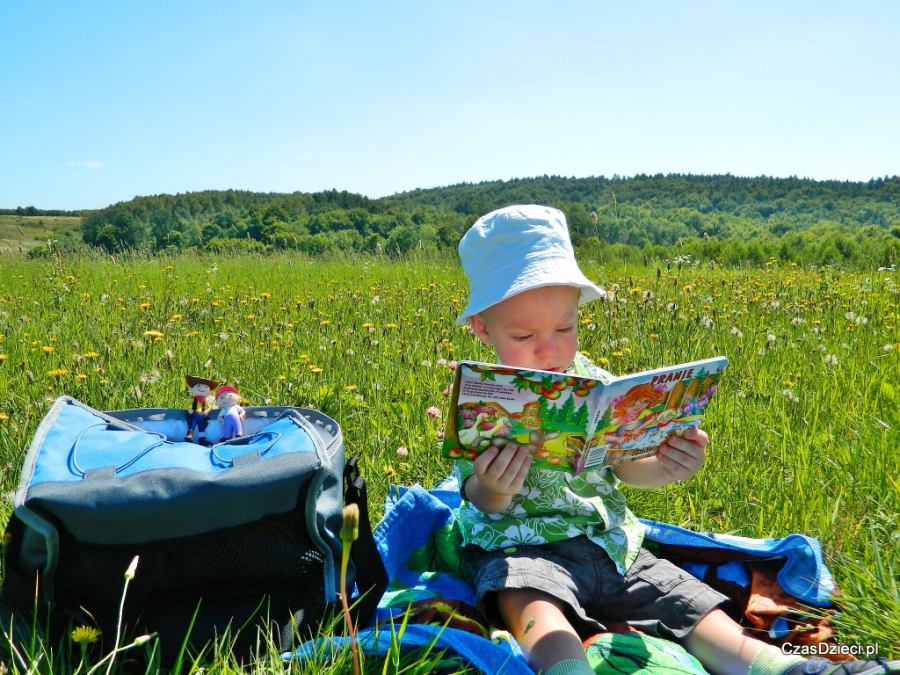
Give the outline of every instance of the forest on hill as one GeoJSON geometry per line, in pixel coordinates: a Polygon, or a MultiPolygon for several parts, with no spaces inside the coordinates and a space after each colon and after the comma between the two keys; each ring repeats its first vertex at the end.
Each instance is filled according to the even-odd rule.
{"type": "Polygon", "coordinates": [[[215,251],[290,249],[313,255],[344,251],[359,251],[401,254],[416,249],[433,250],[454,248],[462,234],[479,215],[513,203],[542,203],[562,209],[567,215],[574,244],[594,259],[671,259],[679,255],[728,264],[759,264],[773,259],[801,264],[847,264],[876,267],[896,265],[900,237],[900,176],[858,182],[826,181],[791,178],[677,175],[574,178],[551,176],[457,185],[406,192],[378,199],[338,190],[315,193],[260,193],[230,190],[141,197],[83,214],[83,242],[108,250],[172,251],[191,248],[215,251]]]}

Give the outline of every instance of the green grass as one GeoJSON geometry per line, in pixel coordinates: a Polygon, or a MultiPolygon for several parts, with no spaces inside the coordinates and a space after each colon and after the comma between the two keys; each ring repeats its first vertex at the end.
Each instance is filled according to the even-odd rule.
{"type": "Polygon", "coordinates": [[[51,244],[64,243],[75,245],[81,242],[80,230],[81,222],[81,217],[59,216],[28,216],[0,215],[0,254],[7,254],[11,252],[26,252],[35,247],[48,245],[48,240],[51,244]]]}
{"type": "MultiPolygon", "coordinates": [[[[389,483],[433,485],[452,469],[439,455],[437,435],[442,423],[425,415],[432,404],[446,411],[445,391],[453,372],[441,363],[457,358],[491,358],[491,353],[453,320],[464,305],[467,290],[459,267],[444,260],[347,259],[315,262],[291,256],[217,258],[185,255],[168,259],[84,258],[27,262],[16,256],[0,256],[0,458],[4,521],[27,443],[53,398],[65,392],[98,409],[189,406],[185,373],[234,382],[250,405],[279,404],[317,407],[342,422],[348,454],[361,456],[376,519],[389,483]],[[396,456],[398,446],[410,448],[407,459],[396,456]]],[[[819,539],[845,599],[839,619],[840,639],[847,644],[878,644],[885,655],[899,656],[900,483],[896,469],[900,455],[900,283],[892,273],[857,274],[838,270],[726,269],[687,265],[601,268],[584,260],[584,270],[612,292],[610,300],[582,307],[580,348],[612,372],[625,372],[723,353],[731,362],[703,425],[712,438],[706,467],[692,480],[655,490],[628,492],[631,507],[638,515],[694,528],[757,537],[780,537],[796,531],[819,539]]]]}

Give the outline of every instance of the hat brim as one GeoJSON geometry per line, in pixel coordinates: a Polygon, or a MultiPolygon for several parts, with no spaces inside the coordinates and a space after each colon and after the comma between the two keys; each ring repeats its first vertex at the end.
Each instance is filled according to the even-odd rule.
{"type": "Polygon", "coordinates": [[[502,301],[526,291],[547,286],[568,286],[580,289],[579,305],[605,297],[606,291],[592,282],[575,266],[568,264],[557,265],[552,259],[531,264],[524,269],[510,270],[516,273],[510,278],[504,279],[502,274],[491,278],[490,283],[471,290],[470,300],[466,308],[455,321],[455,325],[465,325],[470,317],[502,301]]]}

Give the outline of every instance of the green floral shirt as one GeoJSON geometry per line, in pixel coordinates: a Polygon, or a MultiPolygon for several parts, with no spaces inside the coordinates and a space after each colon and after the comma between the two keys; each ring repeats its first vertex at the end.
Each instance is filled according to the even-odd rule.
{"type": "MultiPolygon", "coordinates": [[[[531,469],[521,490],[514,496],[508,508],[500,513],[484,514],[464,499],[458,514],[464,544],[475,544],[487,550],[495,550],[518,545],[550,543],[584,535],[607,552],[623,575],[638,556],[644,534],[643,525],[627,507],[625,497],[618,488],[618,481],[610,465],[597,470],[586,471],[578,476],[552,469],[531,469]]],[[[610,375],[590,362],[584,355],[578,353],[568,373],[607,379],[610,375]]],[[[472,461],[456,461],[455,466],[461,486],[473,472],[472,461]]]]}

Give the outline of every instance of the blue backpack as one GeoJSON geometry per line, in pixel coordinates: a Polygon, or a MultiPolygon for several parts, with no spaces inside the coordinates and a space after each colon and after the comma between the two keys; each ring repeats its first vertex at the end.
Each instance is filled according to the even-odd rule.
{"type": "Polygon", "coordinates": [[[349,577],[364,597],[355,607],[359,624],[367,623],[388,581],[369,528],[365,488],[353,460],[346,463],[340,425],[319,411],[285,407],[247,407],[243,436],[219,443],[221,422],[213,412],[205,433],[212,447],[186,442],[187,410],[147,409],[102,413],[66,396],[58,398],[41,424],[28,451],[7,530],[8,540],[2,590],[3,604],[24,615],[38,609],[41,624],[68,631],[72,624],[96,626],[110,643],[115,633],[126,570],[135,556],[140,556],[136,574],[128,588],[123,621],[134,634],[157,632],[164,659],[176,655],[186,637],[196,650],[229,628],[235,651],[249,650],[258,641],[257,626],[262,626],[284,648],[316,631],[319,622],[337,607],[342,546],[339,536],[344,498],[360,505],[360,537],[351,549],[355,563],[349,577]]]}

